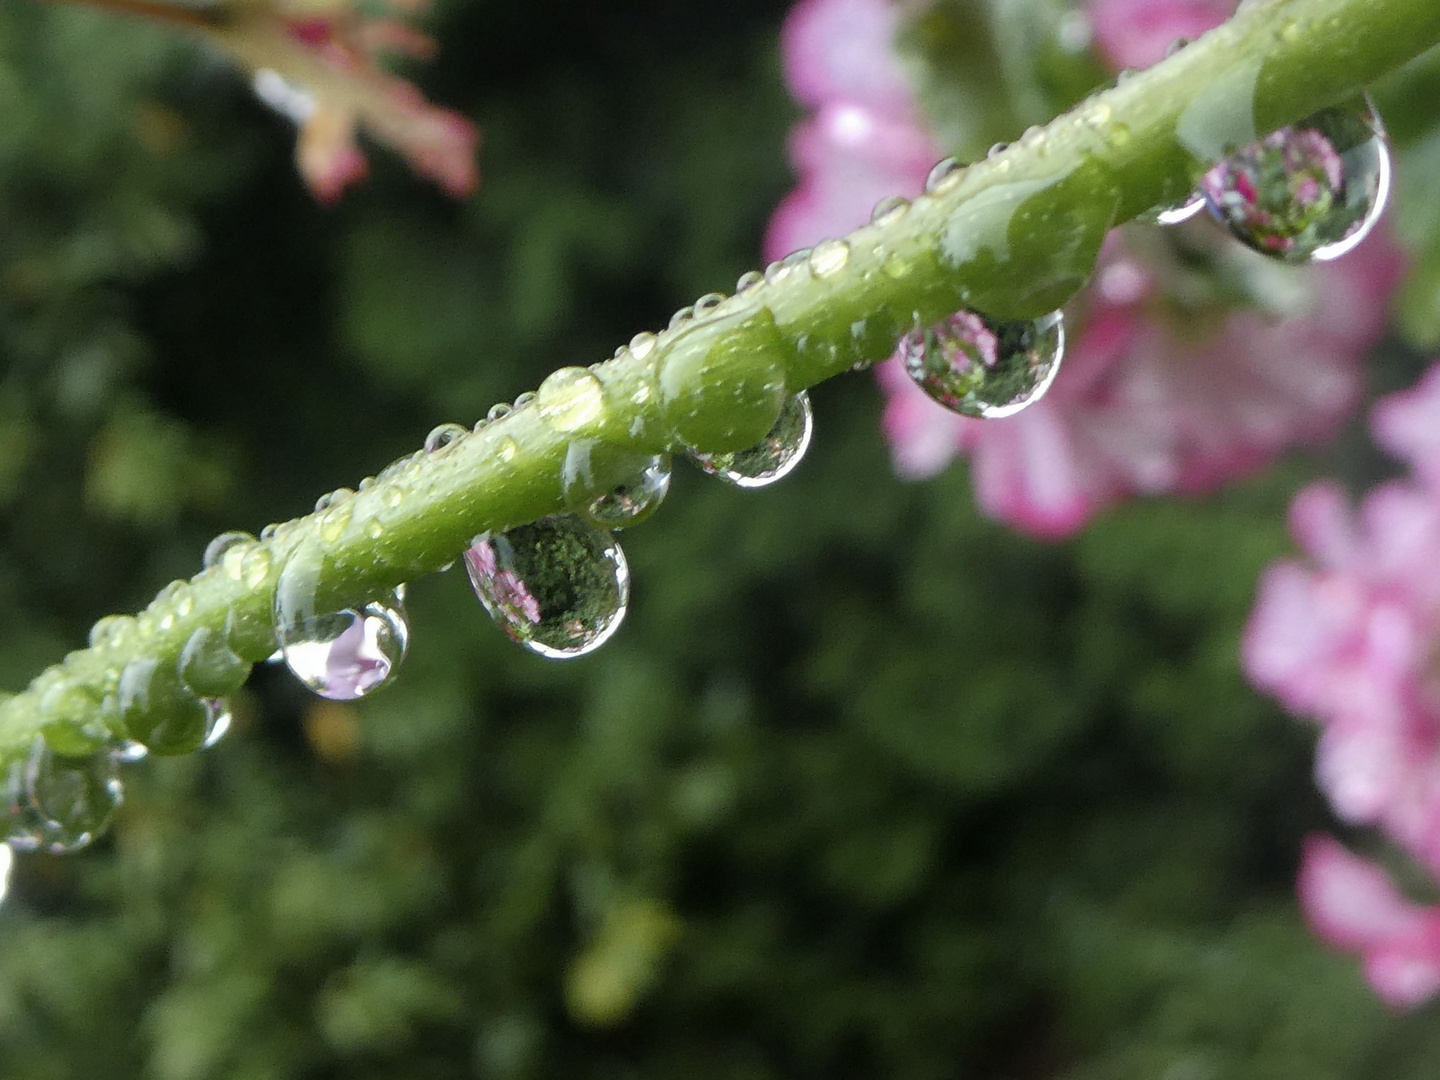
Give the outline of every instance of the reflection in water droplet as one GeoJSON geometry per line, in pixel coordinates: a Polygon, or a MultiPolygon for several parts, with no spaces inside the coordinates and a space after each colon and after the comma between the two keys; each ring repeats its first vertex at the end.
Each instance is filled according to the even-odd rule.
{"type": "Polygon", "coordinates": [[[477,537],[463,555],[472,586],[488,613],[513,640],[543,657],[566,660],[592,652],[612,636],[624,618],[629,596],[629,571],[623,552],[609,533],[569,515],[558,515],[498,533],[486,532],[477,537]]]}
{"type": "Polygon", "coordinates": [[[550,427],[564,434],[572,433],[592,424],[602,415],[604,407],[604,390],[597,376],[585,368],[570,367],[557,370],[547,377],[541,385],[538,397],[540,416],[550,427]]]}
{"type": "Polygon", "coordinates": [[[1333,260],[1362,242],[1382,214],[1388,198],[1392,167],[1389,147],[1382,125],[1367,96],[1360,95],[1341,105],[1322,110],[1227,157],[1201,179],[1200,190],[1212,215],[1240,240],[1261,253],[1291,263],[1333,260]]]}
{"type": "Polygon", "coordinates": [[[227,553],[238,545],[250,545],[256,543],[256,538],[248,532],[232,531],[218,535],[210,541],[205,550],[202,560],[203,568],[208,569],[218,564],[227,553]]]}
{"type": "Polygon", "coordinates": [[[670,485],[671,463],[668,454],[650,455],[591,440],[581,439],[570,442],[562,472],[562,486],[567,503],[576,514],[593,524],[605,529],[619,529],[635,525],[649,517],[664,499],[670,485]]]}
{"type": "Polygon", "coordinates": [[[424,449],[427,454],[432,454],[444,449],[468,433],[468,429],[463,425],[455,423],[445,423],[437,426],[428,433],[424,443],[424,449]]]}
{"type": "Polygon", "coordinates": [[[79,757],[60,756],[51,750],[42,738],[37,737],[28,756],[13,762],[4,773],[7,838],[10,845],[17,850],[42,850],[57,854],[74,851],[92,842],[109,824],[123,796],[114,760],[107,749],[79,757]]]}
{"type": "Polygon", "coordinates": [[[216,722],[226,710],[223,702],[199,696],[183,680],[175,667],[164,666],[155,658],[144,657],[131,660],[121,672],[114,696],[114,706],[129,736],[151,753],[168,756],[190,753],[210,744],[216,722]]]}
{"type": "Polygon", "coordinates": [[[763,439],[753,446],[732,453],[712,454],[692,453],[692,458],[704,471],[736,486],[744,488],[755,488],[767,486],[785,477],[800,463],[810,443],[813,433],[813,415],[807,392],[802,391],[787,398],[773,427],[763,439]]]}
{"type": "Polygon", "coordinates": [[[1063,319],[1058,311],[1036,320],[1016,321],[998,320],[963,309],[933,327],[913,331],[900,341],[899,355],[910,378],[936,402],[962,415],[994,419],[1011,415],[1042,397],[1058,370],[1064,347],[1063,319]]]}
{"type": "Polygon", "coordinates": [[[350,700],[366,696],[383,686],[395,672],[408,649],[408,626],[398,594],[392,594],[384,601],[375,601],[360,608],[297,619],[285,625],[276,624],[284,660],[294,675],[317,695],[334,700],[350,700]]]}

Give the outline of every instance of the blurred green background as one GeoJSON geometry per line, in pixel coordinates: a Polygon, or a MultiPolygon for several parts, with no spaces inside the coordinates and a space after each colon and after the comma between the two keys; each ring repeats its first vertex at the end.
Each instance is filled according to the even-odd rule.
{"type": "MultiPolygon", "coordinates": [[[[624,538],[636,585],[626,627],[597,655],[559,666],[516,649],[491,625],[456,571],[412,586],[413,650],[397,686],[357,706],[309,698],[283,671],[259,670],[237,704],[238,729],[211,753],[129,767],[127,800],[110,838],[77,857],[22,856],[0,918],[0,1075],[28,1080],[478,1077],[1184,1080],[1435,1077],[1440,1061],[1436,1009],[1396,1018],[1375,1003],[1350,959],[1329,955],[1302,927],[1291,892],[1301,836],[1329,822],[1309,779],[1312,735],[1243,685],[1235,650],[1258,570],[1285,550],[1284,505],[1306,475],[1367,458],[1355,438],[1327,462],[1300,462],[1213,499],[1132,505],[1062,546],[1033,544],[976,517],[963,467],[921,486],[895,480],[877,429],[878,393],[857,375],[816,389],[817,440],[804,467],[776,489],[746,494],[680,469],[664,511],[624,538]]],[[[470,422],[563,365],[587,363],[755,264],[765,219],[790,182],[782,145],[795,113],[779,78],[780,0],[602,5],[449,0],[434,16],[440,59],[415,76],[433,98],[472,115],[484,130],[482,191],[455,205],[376,151],[371,180],[332,211],[317,208],[294,175],[290,126],[256,103],[239,73],[164,32],[87,12],[7,0],[0,15],[0,592],[0,685],[16,688],[80,641],[97,616],[141,607],[163,582],[192,573],[209,536],[306,512],[317,494],[374,472],[442,421],[470,422]]]]}

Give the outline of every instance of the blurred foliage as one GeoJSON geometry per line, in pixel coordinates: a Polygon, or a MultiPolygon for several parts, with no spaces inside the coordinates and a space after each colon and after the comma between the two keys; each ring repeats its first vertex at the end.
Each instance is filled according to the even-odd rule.
{"type": "MultiPolygon", "coordinates": [[[[1290,892],[1300,836],[1327,821],[1309,782],[1310,735],[1244,686],[1234,654],[1257,572],[1286,548],[1282,511],[1306,464],[1209,500],[1131,506],[1058,548],[1028,543],[976,517],[963,469],[923,486],[894,480],[876,428],[876,394],[859,376],[819,388],[813,459],[777,490],[746,494],[682,472],[662,513],[625,539],[637,585],[628,625],[596,656],[558,666],[521,652],[492,627],[455,572],[412,587],[414,649],[398,686],[358,706],[309,699],[283,672],[261,670],[237,703],[237,731],[209,755],[130,767],[129,797],[111,838],[80,857],[22,857],[0,920],[0,1075],[30,1080],[483,1077],[1180,1080],[1410,1080],[1440,1069],[1434,1011],[1396,1019],[1376,1006],[1350,961],[1325,954],[1300,924],[1290,892]]],[[[0,675],[13,687],[76,644],[99,614],[137,607],[166,579],[191,573],[208,535],[301,513],[316,494],[374,471],[443,420],[471,420],[562,364],[585,363],[752,265],[766,216],[788,183],[782,140],[793,115],[777,76],[780,3],[569,5],[450,0],[437,14],[441,59],[421,76],[433,98],[473,114],[485,130],[482,193],[451,206],[380,155],[374,180],[334,212],[316,209],[292,172],[288,127],[254,103],[236,73],[147,27],[16,1],[0,13],[0,490],[0,675]]],[[[1084,92],[1083,63],[1044,44],[1055,5],[992,5],[1013,118],[1084,92]]],[[[1361,479],[1375,461],[1353,437],[1327,463],[1361,479]]],[[[1405,131],[1422,162],[1438,143],[1416,113],[1405,131]]],[[[1377,382],[1404,382],[1417,361],[1396,350],[1377,382]]]]}

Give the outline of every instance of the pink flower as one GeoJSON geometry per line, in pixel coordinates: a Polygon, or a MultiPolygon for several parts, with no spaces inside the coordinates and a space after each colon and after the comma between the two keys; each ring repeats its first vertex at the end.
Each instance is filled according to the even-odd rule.
{"type": "Polygon", "coordinates": [[[781,38],[787,81],[798,100],[816,110],[791,133],[790,156],[800,182],[773,215],[764,244],[766,258],[775,259],[825,238],[841,236],[866,222],[875,204],[888,196],[918,194],[931,167],[942,155],[916,116],[917,110],[889,44],[899,23],[899,9],[887,0],[801,0],[788,17],[781,38]]]}
{"type": "Polygon", "coordinates": [[[1033,536],[1055,540],[1075,532],[1107,505],[1130,494],[1201,493],[1262,467],[1291,446],[1322,441],[1348,416],[1360,392],[1360,358],[1383,330],[1387,297],[1398,275],[1399,262],[1385,241],[1372,238],[1344,260],[1296,271],[1216,243],[1221,272],[1248,283],[1256,299],[1284,311],[1239,310],[1211,302],[1209,311],[1192,309],[1196,278],[1155,243],[1144,262],[1117,233],[1110,239],[1084,309],[1073,313],[1069,351],[1049,395],[1015,416],[998,420],[961,419],[933,406],[892,361],[878,370],[889,400],[883,422],[899,473],[916,479],[932,475],[961,453],[970,455],[977,498],[984,512],[1033,536]]]}
{"type": "Polygon", "coordinates": [[[1235,10],[1237,0],[1090,0],[1088,7],[1095,41],[1101,53],[1115,70],[1146,68],[1163,59],[1170,45],[1180,39],[1192,40],[1224,22],[1235,10]]]}
{"type": "MultiPolygon", "coordinates": [[[[455,197],[469,194],[479,184],[475,155],[479,132],[460,114],[429,104],[411,84],[378,68],[376,61],[385,52],[428,58],[435,43],[399,19],[363,16],[348,0],[323,0],[318,4],[296,4],[291,0],[220,0],[212,5],[147,5],[154,15],[189,29],[254,73],[257,94],[295,121],[300,130],[296,156],[301,174],[319,201],[332,202],[366,173],[366,163],[356,143],[357,128],[400,151],[415,170],[455,197]]],[[[387,0],[392,10],[411,15],[423,5],[423,0],[387,0]]]]}
{"type": "Polygon", "coordinates": [[[1353,854],[1328,837],[1312,836],[1307,840],[1298,886],[1302,907],[1317,936],[1336,948],[1361,954],[1366,977],[1382,999],[1396,1008],[1416,1007],[1440,990],[1440,908],[1419,906],[1400,896],[1382,869],[1353,854]]]}

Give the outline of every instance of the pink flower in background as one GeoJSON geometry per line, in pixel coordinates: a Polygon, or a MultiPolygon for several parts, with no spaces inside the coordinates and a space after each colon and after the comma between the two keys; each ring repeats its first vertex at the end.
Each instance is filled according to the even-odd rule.
{"type": "MultiPolygon", "coordinates": [[[[1412,464],[1416,479],[1391,481],[1372,490],[1354,512],[1341,490],[1326,482],[1301,491],[1291,509],[1291,530],[1309,561],[1282,560],[1265,573],[1242,645],[1242,660],[1250,680],[1320,728],[1316,765],[1317,782],[1342,820],[1376,827],[1440,881],[1440,484],[1440,443],[1433,430],[1440,413],[1440,368],[1437,364],[1415,389],[1380,401],[1373,415],[1377,439],[1412,464]]],[[[1370,983],[1392,1005],[1413,1005],[1440,990],[1440,908],[1422,908],[1402,900],[1380,871],[1328,841],[1315,841],[1308,847],[1300,884],[1301,901],[1320,935],[1333,946],[1361,953],[1370,983]]]]}
{"type": "MultiPolygon", "coordinates": [[[[934,475],[958,456],[970,457],[977,500],[985,513],[1033,536],[1055,540],[1072,534],[1108,505],[1132,495],[1205,492],[1266,465],[1290,447],[1326,440],[1353,410],[1360,393],[1362,356],[1381,334],[1400,262],[1385,240],[1374,238],[1342,260],[1302,270],[1280,267],[1238,250],[1218,233],[1206,257],[1253,298],[1247,309],[1212,300],[1196,308],[1194,275],[1166,242],[1137,246],[1113,237],[1082,310],[1071,311],[1068,356],[1048,396],[1010,419],[969,420],[940,409],[916,388],[894,360],[876,369],[887,399],[883,425],[899,474],[916,479],[934,475]]],[[[917,194],[939,150],[927,135],[890,46],[900,15],[887,0],[800,0],[783,33],[787,80],[798,99],[817,110],[792,135],[791,155],[801,181],[771,218],[765,253],[771,259],[862,225],[881,197],[917,194]]],[[[1097,0],[1089,6],[1097,42],[1113,63],[1134,66],[1158,60],[1174,37],[1195,36],[1227,18],[1234,1],[1097,0]]]]}
{"type": "Polygon", "coordinates": [[[776,259],[826,238],[839,237],[866,223],[875,204],[888,196],[918,194],[931,167],[943,155],[926,132],[890,45],[900,19],[898,8],[887,0],[800,0],[781,31],[786,80],[796,98],[816,111],[793,130],[788,149],[800,183],[773,214],[764,244],[766,259],[776,259]]]}
{"type": "Polygon", "coordinates": [[[1114,70],[1146,68],[1163,59],[1170,46],[1179,39],[1192,40],[1227,20],[1235,10],[1237,0],[1091,0],[1088,7],[1095,44],[1114,70]]]}

